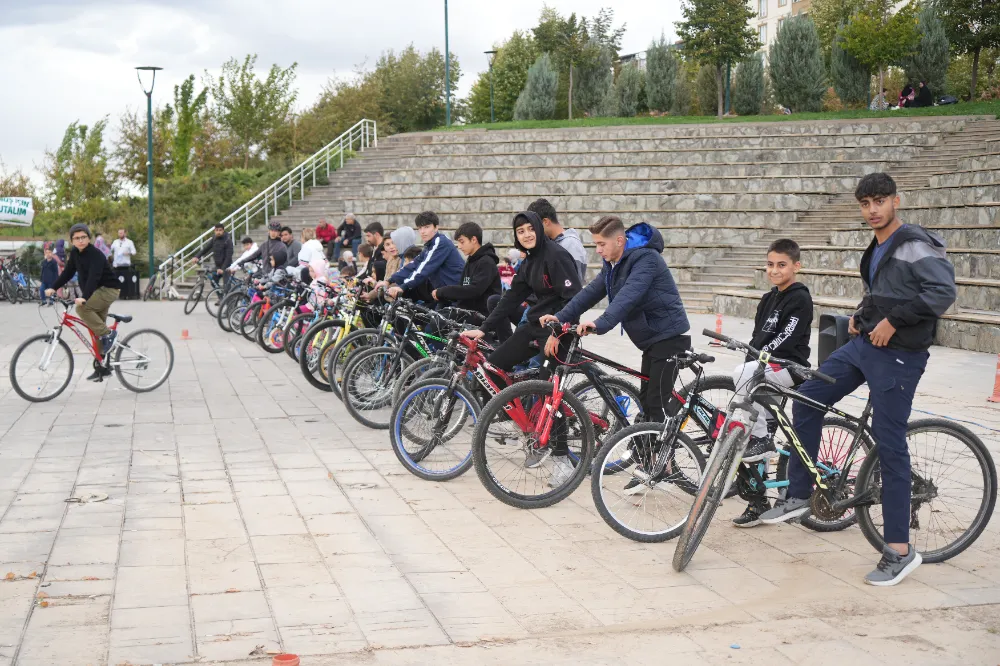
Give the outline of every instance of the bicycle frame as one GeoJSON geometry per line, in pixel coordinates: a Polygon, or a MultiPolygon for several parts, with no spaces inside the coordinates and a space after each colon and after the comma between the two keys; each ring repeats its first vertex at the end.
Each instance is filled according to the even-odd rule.
{"type": "MultiPolygon", "coordinates": [[[[96,335],[82,320],[66,311],[64,311],[58,325],[53,328],[54,339],[59,340],[61,337],[62,329],[67,328],[72,331],[95,359],[99,363],[103,363],[105,358],[100,350],[99,342],[96,335]],[[89,339],[84,337],[78,327],[82,327],[89,335],[89,339]]],[[[108,327],[113,331],[117,331],[118,322],[116,321],[108,327]]],[[[52,357],[50,355],[46,362],[52,357]]]]}

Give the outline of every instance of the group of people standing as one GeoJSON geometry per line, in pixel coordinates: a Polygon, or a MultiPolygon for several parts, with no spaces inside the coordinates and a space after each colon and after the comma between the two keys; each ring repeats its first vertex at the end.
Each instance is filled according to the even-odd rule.
{"type": "MultiPolygon", "coordinates": [[[[137,279],[132,270],[132,258],[136,253],[136,248],[132,240],[128,238],[126,230],[122,228],[117,231],[117,237],[109,247],[101,233],[97,233],[92,244],[105,258],[119,282],[119,288],[128,294],[137,293],[137,279]],[[134,277],[136,281],[135,289],[130,289],[134,277]]],[[[40,294],[43,301],[48,300],[44,292],[52,286],[64,268],[67,260],[66,240],[60,239],[53,243],[47,242],[43,244],[43,257],[40,274],[40,294]]],[[[70,283],[78,286],[78,281],[74,279],[70,283]]]]}

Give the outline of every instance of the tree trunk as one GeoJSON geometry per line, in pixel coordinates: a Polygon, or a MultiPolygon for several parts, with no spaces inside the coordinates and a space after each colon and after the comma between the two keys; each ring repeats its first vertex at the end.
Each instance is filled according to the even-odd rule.
{"type": "Polygon", "coordinates": [[[716,72],[717,94],[717,117],[722,118],[724,114],[724,93],[723,70],[722,65],[716,65],[716,72]]]}
{"type": "Polygon", "coordinates": [[[244,145],[244,169],[248,169],[249,165],[249,144],[244,145]]]}
{"type": "Polygon", "coordinates": [[[881,95],[884,88],[884,69],[880,66],[878,71],[879,77],[879,83],[878,88],[877,95],[881,95]]]}
{"type": "Polygon", "coordinates": [[[974,102],[976,98],[977,82],[980,58],[982,47],[977,47],[974,52],[974,56],[972,68],[970,92],[970,102],[974,102]]]}
{"type": "Polygon", "coordinates": [[[568,98],[568,117],[570,120],[573,118],[572,114],[573,108],[572,104],[573,90],[573,64],[570,62],[569,73],[568,98]]]}

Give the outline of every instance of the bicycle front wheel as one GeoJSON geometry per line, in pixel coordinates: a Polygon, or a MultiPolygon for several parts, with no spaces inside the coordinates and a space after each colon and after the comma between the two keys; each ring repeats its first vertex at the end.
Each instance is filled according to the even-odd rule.
{"type": "Polygon", "coordinates": [[[404,369],[394,389],[393,396],[393,404],[397,405],[408,390],[416,383],[430,379],[447,379],[450,375],[451,366],[449,360],[443,356],[434,355],[416,360],[404,369]]]}
{"type": "MultiPolygon", "coordinates": [[[[965,427],[944,419],[924,419],[911,422],[906,430],[911,466],[911,493],[909,519],[910,541],[927,563],[943,562],[961,553],[976,541],[992,517],[997,495],[997,473],[992,456],[979,438],[965,427]]],[[[870,544],[880,553],[884,547],[882,506],[878,503],[860,506],[856,510],[859,527],[870,544]]],[[[878,455],[869,455],[857,475],[857,495],[870,494],[876,503],[882,498],[882,476],[878,455]]]]}
{"type": "Polygon", "coordinates": [[[112,365],[119,380],[125,387],[134,392],[143,393],[156,389],[166,381],[172,370],[174,362],[174,349],[164,334],[152,329],[141,329],[131,333],[118,344],[112,365]]]}
{"type": "Polygon", "coordinates": [[[342,398],[347,411],[360,423],[372,429],[389,429],[391,422],[393,389],[401,374],[403,368],[412,363],[412,359],[395,347],[382,347],[362,351],[353,356],[344,371],[342,383],[342,398]]]}
{"type": "Polygon", "coordinates": [[[21,344],[14,353],[10,363],[9,377],[13,388],[24,399],[33,402],[45,402],[53,399],[62,393],[70,383],[74,369],[73,355],[67,343],[61,339],[54,339],[53,334],[44,334],[31,337],[21,344]]]}
{"type": "Polygon", "coordinates": [[[568,391],[563,394],[561,407],[552,420],[548,443],[541,444],[539,431],[546,417],[554,385],[548,381],[532,380],[517,383],[505,389],[491,399],[483,409],[473,437],[473,457],[478,477],[488,491],[499,500],[514,507],[528,509],[549,506],[566,498],[581,484],[587,473],[593,457],[595,436],[589,413],[578,397],[568,391]]]}
{"type": "Polygon", "coordinates": [[[406,390],[396,405],[391,418],[390,437],[393,449],[401,464],[413,474],[425,480],[442,481],[453,479],[466,472],[472,464],[471,444],[473,432],[481,410],[478,402],[467,389],[458,385],[449,391],[450,382],[446,379],[430,379],[416,382],[406,390]]]}
{"type": "Polygon", "coordinates": [[[692,496],[697,490],[705,464],[700,448],[682,431],[674,441],[660,441],[663,423],[638,423],[620,430],[608,439],[595,456],[591,481],[591,491],[595,505],[604,521],[619,534],[635,541],[649,543],[665,541],[675,537],[681,530],[690,510],[692,496]],[[662,451],[666,456],[666,466],[654,479],[648,472],[662,451]],[[622,469],[627,469],[629,474],[615,474],[622,469]]]}
{"type": "Polygon", "coordinates": [[[185,301],[184,310],[185,315],[189,315],[194,311],[202,297],[204,292],[205,286],[204,280],[200,280],[194,287],[185,301]]]}
{"type": "Polygon", "coordinates": [[[301,337],[300,349],[298,355],[300,370],[308,382],[316,388],[328,392],[332,390],[323,373],[323,350],[340,336],[345,325],[344,321],[337,319],[319,322],[310,327],[301,337]]]}
{"type": "Polygon", "coordinates": [[[211,317],[216,318],[219,310],[219,307],[225,295],[221,288],[214,288],[204,299],[207,311],[211,317]]]}
{"type": "Polygon", "coordinates": [[[710,459],[686,520],[683,525],[673,558],[672,564],[675,571],[682,572],[689,563],[700,544],[718,508],[721,504],[730,481],[735,473],[741,458],[747,435],[742,428],[732,428],[716,446],[710,459]]]}

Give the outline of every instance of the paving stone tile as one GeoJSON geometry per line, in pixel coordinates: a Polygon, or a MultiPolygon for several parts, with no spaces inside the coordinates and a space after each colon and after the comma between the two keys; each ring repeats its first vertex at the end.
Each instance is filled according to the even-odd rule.
{"type": "Polygon", "coordinates": [[[118,568],[115,592],[115,609],[141,608],[182,605],[187,602],[186,579],[185,566],[136,566],[130,567],[122,566],[118,568]]]}
{"type": "Polygon", "coordinates": [[[188,567],[187,574],[190,585],[191,594],[195,595],[216,594],[225,593],[230,590],[245,591],[252,591],[262,589],[255,564],[251,561],[234,561],[221,563],[192,565],[188,567]]]}

